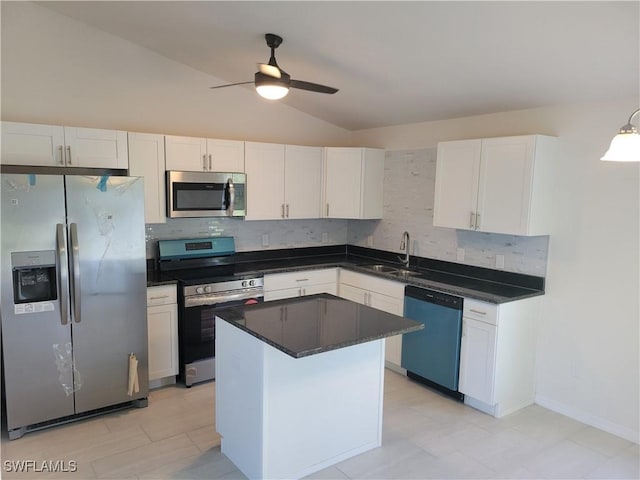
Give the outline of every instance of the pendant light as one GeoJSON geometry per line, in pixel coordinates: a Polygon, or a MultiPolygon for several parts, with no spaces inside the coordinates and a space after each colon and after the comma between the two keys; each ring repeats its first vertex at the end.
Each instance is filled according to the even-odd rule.
{"type": "Polygon", "coordinates": [[[605,154],[601,159],[603,161],[635,162],[640,162],[640,135],[637,128],[631,124],[633,117],[640,113],[640,108],[632,113],[626,125],[620,128],[619,132],[612,140],[609,148],[605,154]]]}

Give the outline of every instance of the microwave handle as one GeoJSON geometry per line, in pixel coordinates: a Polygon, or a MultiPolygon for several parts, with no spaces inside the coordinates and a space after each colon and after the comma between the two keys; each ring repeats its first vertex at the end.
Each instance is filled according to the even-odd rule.
{"type": "Polygon", "coordinates": [[[235,199],[235,189],[233,183],[231,179],[228,179],[227,183],[225,187],[227,191],[228,196],[227,213],[230,216],[234,215],[233,214],[235,199]]]}

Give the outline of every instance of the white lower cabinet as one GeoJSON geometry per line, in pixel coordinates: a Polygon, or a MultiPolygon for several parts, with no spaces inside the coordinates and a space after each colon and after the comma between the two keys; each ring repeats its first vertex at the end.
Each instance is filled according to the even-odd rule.
{"type": "MultiPolygon", "coordinates": [[[[341,269],[340,274],[339,296],[346,299],[397,315],[402,316],[404,309],[404,285],[405,284],[347,270],[341,269]]],[[[403,371],[401,366],[402,335],[387,337],[385,344],[385,357],[386,365],[394,370],[403,371]]]]}
{"type": "Polygon", "coordinates": [[[464,299],[463,310],[463,328],[461,348],[459,383],[459,391],[465,394],[465,403],[496,417],[501,417],[533,403],[535,398],[535,385],[534,381],[536,329],[539,307],[539,297],[527,299],[497,305],[472,299],[464,299]]]}
{"type": "Polygon", "coordinates": [[[310,270],[277,274],[269,274],[264,276],[264,300],[269,301],[323,293],[327,293],[337,295],[337,268],[310,270]]]}
{"type": "Polygon", "coordinates": [[[162,285],[162,286],[147,287],[148,350],[149,374],[150,387],[155,387],[175,382],[175,377],[178,373],[178,335],[176,285],[162,285]]]}

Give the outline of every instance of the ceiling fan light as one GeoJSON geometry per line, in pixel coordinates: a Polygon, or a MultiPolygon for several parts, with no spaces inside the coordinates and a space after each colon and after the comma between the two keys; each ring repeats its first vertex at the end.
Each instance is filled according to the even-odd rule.
{"type": "Polygon", "coordinates": [[[275,100],[280,99],[286,96],[289,92],[289,88],[281,85],[270,85],[260,85],[256,86],[256,90],[259,95],[266,99],[275,100]]]}

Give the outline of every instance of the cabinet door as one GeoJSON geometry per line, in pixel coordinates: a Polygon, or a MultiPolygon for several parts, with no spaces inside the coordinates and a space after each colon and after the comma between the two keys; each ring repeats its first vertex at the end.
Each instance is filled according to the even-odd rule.
{"type": "Polygon", "coordinates": [[[149,380],[153,380],[178,374],[178,348],[177,325],[177,304],[169,304],[165,305],[151,306],[147,308],[148,326],[148,348],[149,370],[149,380]]]}
{"type": "Polygon", "coordinates": [[[249,142],[245,142],[245,169],[247,177],[246,195],[247,201],[247,213],[244,220],[283,219],[285,214],[284,195],[284,145],[249,142]]]}
{"type": "Polygon", "coordinates": [[[374,292],[369,292],[369,300],[368,304],[372,307],[389,313],[402,316],[404,307],[404,299],[392,297],[378,293],[374,292]]]}
{"type": "Polygon", "coordinates": [[[495,358],[497,334],[496,326],[463,317],[463,331],[461,347],[459,382],[459,389],[462,393],[489,405],[493,405],[494,390],[495,358]]]}
{"type": "Polygon", "coordinates": [[[360,304],[366,305],[368,300],[368,292],[365,290],[345,284],[340,284],[339,289],[338,295],[342,298],[356,302],[360,304]]]}
{"type": "Polygon", "coordinates": [[[285,195],[285,214],[287,218],[320,218],[321,214],[322,159],[322,147],[295,146],[287,145],[285,149],[284,187],[285,195]]]}
{"type": "Polygon", "coordinates": [[[64,127],[56,126],[8,122],[2,122],[1,148],[0,163],[12,165],[58,166],[64,166],[64,127]]]}
{"type": "Polygon", "coordinates": [[[64,127],[64,131],[66,150],[66,166],[94,168],[128,169],[127,133],[123,131],[73,127],[64,127]]]}
{"type": "Polygon", "coordinates": [[[206,143],[208,167],[211,171],[227,173],[236,172],[245,173],[244,158],[244,142],[240,141],[227,140],[207,139],[206,143]]]}
{"type": "Polygon", "coordinates": [[[481,166],[478,199],[478,230],[489,232],[511,234],[527,234],[527,225],[532,183],[534,144],[535,136],[518,136],[516,137],[492,138],[482,140],[481,166]]]}
{"type": "Polygon", "coordinates": [[[128,132],[129,163],[129,174],[133,176],[139,176],[144,178],[145,207],[145,223],[165,223],[166,219],[165,178],[165,151],[164,136],[155,134],[135,133],[128,132]]]}
{"type": "Polygon", "coordinates": [[[444,142],[438,143],[437,153],[435,195],[433,225],[436,226],[471,230],[475,229],[475,218],[472,218],[477,209],[478,187],[482,141],[478,139],[444,142]]]}
{"type": "Polygon", "coordinates": [[[325,149],[325,196],[323,216],[329,218],[347,218],[356,219],[361,217],[361,209],[362,187],[361,183],[363,171],[362,164],[362,149],[356,148],[337,148],[331,147],[325,149]]]}
{"type": "Polygon", "coordinates": [[[166,164],[166,170],[191,171],[203,171],[207,170],[208,163],[206,139],[193,137],[169,136],[165,136],[166,164]]]}
{"type": "Polygon", "coordinates": [[[293,288],[289,288],[269,291],[264,291],[264,298],[264,302],[277,300],[297,297],[302,296],[302,288],[298,287],[293,288]]]}

